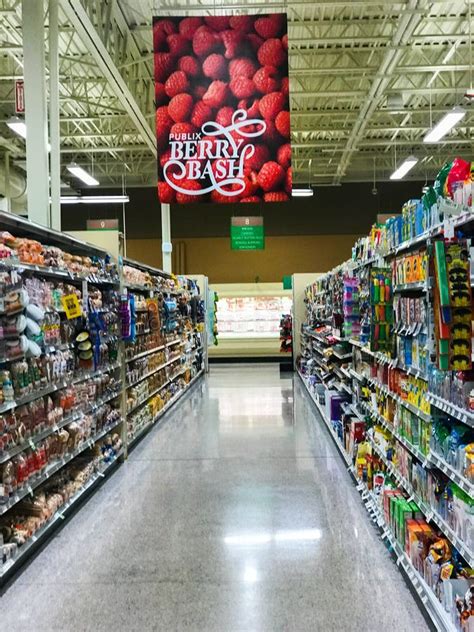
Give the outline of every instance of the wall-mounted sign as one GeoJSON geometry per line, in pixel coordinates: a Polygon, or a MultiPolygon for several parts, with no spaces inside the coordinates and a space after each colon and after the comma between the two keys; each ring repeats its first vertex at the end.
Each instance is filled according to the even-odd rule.
{"type": "Polygon", "coordinates": [[[265,243],[263,217],[252,216],[254,217],[231,217],[231,250],[263,250],[265,247],[265,243]]]}
{"type": "Polygon", "coordinates": [[[171,17],[153,17],[156,120],[158,159],[158,195],[162,203],[227,202],[282,202],[290,199],[292,183],[289,99],[287,13],[254,15],[171,17]]]}
{"type": "Polygon", "coordinates": [[[98,219],[96,220],[87,220],[86,226],[87,230],[96,231],[119,230],[119,224],[118,219],[98,219]]]}
{"type": "Polygon", "coordinates": [[[24,114],[25,112],[24,86],[24,79],[16,79],[15,82],[15,114],[24,114]]]}

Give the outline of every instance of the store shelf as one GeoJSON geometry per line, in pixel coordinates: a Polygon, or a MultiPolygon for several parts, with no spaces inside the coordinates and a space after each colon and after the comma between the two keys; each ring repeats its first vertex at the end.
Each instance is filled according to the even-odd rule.
{"type": "Polygon", "coordinates": [[[395,285],[393,289],[394,293],[411,292],[427,292],[432,286],[431,279],[427,281],[422,281],[414,283],[410,283],[402,284],[395,285]]]}
{"type": "Polygon", "coordinates": [[[340,360],[345,361],[352,359],[352,353],[342,354],[337,353],[335,350],[332,350],[332,355],[336,357],[336,358],[340,360]]]}
{"type": "Polygon", "coordinates": [[[462,408],[432,393],[428,392],[427,397],[428,401],[435,407],[472,428],[474,428],[474,412],[462,408]]]}
{"type": "Polygon", "coordinates": [[[17,554],[0,567],[0,580],[2,580],[11,573],[12,570],[24,562],[29,554],[50,535],[51,531],[71,513],[77,506],[82,499],[107,476],[123,454],[122,449],[111,461],[100,466],[96,474],[90,478],[84,486],[58,509],[54,515],[41,527],[32,535],[24,545],[19,548],[17,554]]]}
{"type": "Polygon", "coordinates": [[[422,463],[425,464],[429,460],[429,456],[425,454],[415,446],[409,442],[406,438],[397,431],[391,423],[382,416],[379,412],[375,410],[367,403],[362,403],[365,411],[382,426],[395,438],[414,456],[422,463]]]}
{"type": "Polygon", "coordinates": [[[73,282],[88,282],[94,284],[118,284],[119,280],[115,277],[107,278],[97,277],[94,275],[80,275],[67,270],[22,262],[17,259],[12,258],[8,259],[0,259],[0,267],[21,271],[30,272],[46,277],[58,279],[62,281],[73,282]]]}
{"type": "Polygon", "coordinates": [[[444,458],[432,451],[429,452],[428,459],[433,465],[439,469],[473,499],[474,499],[474,483],[472,483],[452,466],[446,462],[444,458]]]}
{"type": "Polygon", "coordinates": [[[139,359],[156,352],[163,350],[165,348],[164,344],[154,348],[137,354],[132,357],[125,360],[127,364],[128,363],[133,361],[139,359]]]}
{"type": "Polygon", "coordinates": [[[472,569],[474,567],[474,552],[468,549],[464,543],[455,533],[443,518],[430,506],[425,503],[419,496],[408,481],[404,478],[391,461],[388,460],[379,445],[371,437],[371,443],[374,449],[387,468],[388,471],[396,481],[398,485],[404,489],[415,502],[425,517],[428,522],[434,522],[437,526],[456,548],[472,569]]]}
{"type": "MultiPolygon", "coordinates": [[[[198,379],[204,372],[202,368],[189,382],[186,387],[165,404],[163,408],[159,410],[156,416],[149,422],[139,429],[135,435],[130,440],[128,446],[129,452],[136,444],[151,428],[184,394],[189,392],[190,389],[198,379]]],[[[168,380],[167,384],[171,383],[173,380],[168,380]]]]}
{"type": "Polygon", "coordinates": [[[415,415],[419,417],[425,421],[429,423],[432,421],[431,415],[422,411],[421,409],[403,399],[397,394],[393,392],[385,385],[381,383],[373,378],[368,379],[369,384],[378,389],[415,415]]]}
{"type": "Polygon", "coordinates": [[[18,503],[23,498],[50,478],[54,474],[80,454],[87,449],[92,447],[95,443],[101,439],[118,426],[124,422],[121,418],[119,421],[104,429],[93,437],[84,442],[74,450],[61,459],[48,465],[43,474],[33,479],[5,503],[0,506],[0,516],[8,511],[18,503]]]}
{"type": "Polygon", "coordinates": [[[327,418],[323,409],[310,389],[303,375],[298,373],[309,395],[316,406],[322,418],[350,473],[355,481],[365,507],[369,515],[380,530],[382,540],[387,541],[396,559],[397,565],[402,568],[407,579],[413,586],[429,616],[438,629],[447,632],[456,632],[453,625],[439,600],[413,565],[394,536],[390,528],[386,523],[380,510],[377,501],[364,483],[362,483],[357,479],[355,470],[350,458],[333,429],[331,424],[327,418]]]}
{"type": "Polygon", "coordinates": [[[126,385],[127,389],[132,387],[153,375],[159,371],[165,368],[169,365],[175,362],[176,360],[180,359],[181,356],[177,356],[157,367],[152,371],[146,374],[134,381],[126,385]]]}

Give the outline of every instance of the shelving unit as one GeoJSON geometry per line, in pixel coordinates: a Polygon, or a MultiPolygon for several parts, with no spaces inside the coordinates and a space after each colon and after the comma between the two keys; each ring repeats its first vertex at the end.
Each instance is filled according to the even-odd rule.
{"type": "Polygon", "coordinates": [[[470,387],[470,373],[464,378],[468,384],[462,392],[459,370],[448,379],[460,379],[452,402],[442,396],[437,383],[442,382],[444,396],[449,389],[440,369],[435,367],[438,351],[433,312],[434,296],[438,290],[438,278],[432,275],[433,238],[441,239],[447,224],[474,237],[474,213],[462,209],[457,216],[441,220],[429,229],[399,244],[387,245],[382,228],[382,235],[361,240],[354,249],[355,256],[365,253],[362,260],[345,262],[325,275],[321,275],[305,292],[306,318],[300,333],[301,349],[297,366],[301,379],[344,459],[373,521],[380,527],[382,539],[387,543],[415,589],[438,630],[456,631],[456,606],[442,601],[443,589],[426,578],[429,572],[426,557],[415,569],[408,539],[402,540],[386,519],[387,506],[382,507],[382,500],[388,498],[392,489],[401,502],[412,503],[407,514],[414,522],[403,526],[415,539],[417,525],[424,525],[431,538],[447,542],[448,555],[453,554],[469,572],[474,568],[474,551],[472,509],[474,505],[474,477],[472,473],[471,445],[474,441],[474,412],[469,409],[466,392],[470,387]],[[391,294],[394,298],[393,313],[389,315],[391,343],[381,350],[374,338],[373,312],[363,309],[363,302],[372,297],[373,285],[365,295],[364,285],[373,267],[385,269],[385,279],[390,274],[391,294]],[[356,297],[360,302],[360,336],[343,336],[353,326],[340,319],[340,290],[342,278],[357,288],[356,297]],[[454,428],[458,428],[459,443],[448,439],[454,428]],[[405,271],[420,278],[403,279],[405,271]],[[337,347],[344,343],[350,348],[346,353],[337,347]],[[370,471],[363,470],[369,462],[370,471]]]}
{"type": "Polygon", "coordinates": [[[0,213],[0,225],[14,237],[2,234],[4,242],[11,247],[11,256],[0,260],[0,468],[0,523],[11,527],[11,539],[0,542],[0,585],[8,580],[23,563],[110,473],[114,467],[126,459],[130,448],[193,386],[205,370],[205,313],[197,286],[185,277],[176,279],[160,271],[126,259],[118,267],[104,250],[63,234],[36,226],[9,214],[0,213]],[[128,301],[132,293],[139,293],[146,307],[137,310],[135,319],[155,318],[158,343],[151,348],[127,355],[126,348],[142,344],[143,336],[133,334],[127,342],[123,341],[124,314],[120,308],[120,301],[128,301]],[[30,504],[63,487],[75,493],[64,495],[62,504],[44,514],[33,512],[30,504]],[[127,430],[133,410],[153,410],[151,421],[131,435],[127,430]],[[153,387],[128,411],[127,393],[158,377],[161,383],[153,387]],[[61,301],[67,294],[77,297],[80,310],[70,318],[61,301]],[[24,315],[31,319],[37,317],[39,335],[25,337],[24,315]],[[171,320],[163,299],[183,304],[178,318],[171,320]],[[127,276],[147,275],[151,283],[127,283],[127,276]],[[26,351],[4,353],[18,342],[25,345],[26,351]],[[148,315],[150,301],[156,301],[157,310],[148,315]],[[192,300],[198,311],[192,316],[189,305],[192,300]],[[152,354],[162,354],[163,360],[157,363],[152,354]],[[150,357],[155,364],[146,370],[150,357]],[[19,530],[26,520],[29,529],[19,530]],[[24,261],[25,257],[35,258],[36,262],[24,261]],[[127,372],[135,376],[127,382],[127,372]],[[15,324],[22,329],[9,331],[15,324]],[[48,266],[48,257],[56,261],[48,266]],[[87,341],[81,348],[79,340],[87,341]]]}

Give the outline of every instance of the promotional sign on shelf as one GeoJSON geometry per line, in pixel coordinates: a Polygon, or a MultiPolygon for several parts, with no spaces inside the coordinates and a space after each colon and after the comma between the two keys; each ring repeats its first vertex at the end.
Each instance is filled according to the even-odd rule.
{"type": "Polygon", "coordinates": [[[161,203],[230,202],[281,202],[290,199],[292,186],[289,100],[287,13],[257,15],[153,18],[156,120],[158,159],[158,193],[161,203]]]}

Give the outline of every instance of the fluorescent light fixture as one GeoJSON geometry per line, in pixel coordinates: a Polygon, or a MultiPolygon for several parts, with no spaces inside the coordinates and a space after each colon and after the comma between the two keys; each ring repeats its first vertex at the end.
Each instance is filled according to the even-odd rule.
{"type": "Polygon", "coordinates": [[[295,197],[312,197],[314,194],[314,190],[310,187],[306,187],[308,188],[293,188],[292,191],[292,196],[295,197]]]}
{"type": "Polygon", "coordinates": [[[399,180],[403,178],[418,162],[418,158],[412,155],[405,159],[403,163],[391,174],[390,179],[393,180],[399,180]]]}
{"type": "Polygon", "coordinates": [[[424,143],[435,143],[442,139],[466,114],[466,110],[460,107],[454,107],[451,111],[444,115],[442,119],[426,134],[423,140],[424,143]]]}
{"type": "Polygon", "coordinates": [[[60,200],[61,204],[110,204],[125,203],[129,202],[129,195],[105,195],[103,196],[61,196],[60,200]]]}
{"type": "Polygon", "coordinates": [[[67,166],[68,171],[77,178],[79,179],[87,185],[91,186],[95,186],[99,185],[99,181],[93,177],[86,171],[75,163],[72,163],[67,166]]]}
{"type": "Polygon", "coordinates": [[[6,121],[7,126],[15,133],[24,139],[26,139],[26,124],[24,120],[19,118],[15,116],[16,117],[12,117],[6,121]]]}
{"type": "MultiPolygon", "coordinates": [[[[7,126],[15,133],[22,138],[26,140],[26,136],[27,132],[26,124],[24,120],[16,116],[14,116],[6,121],[7,126]]],[[[49,152],[51,151],[51,147],[50,143],[47,143],[47,151],[49,152]]]]}

